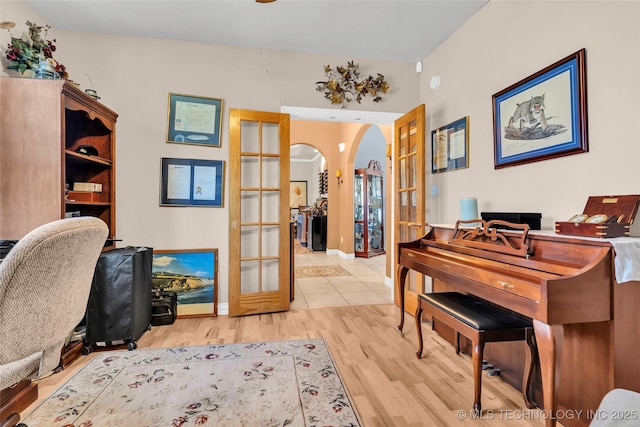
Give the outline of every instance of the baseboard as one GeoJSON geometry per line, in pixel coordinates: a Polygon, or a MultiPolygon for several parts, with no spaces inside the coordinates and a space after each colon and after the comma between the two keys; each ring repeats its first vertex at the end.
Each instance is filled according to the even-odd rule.
{"type": "Polygon", "coordinates": [[[326,254],[329,255],[339,255],[341,258],[346,259],[355,259],[355,254],[353,253],[345,253],[340,250],[336,249],[326,249],[326,254]]]}
{"type": "Polygon", "coordinates": [[[228,315],[229,313],[229,304],[227,303],[218,303],[217,310],[217,314],[220,315],[228,315]]]}

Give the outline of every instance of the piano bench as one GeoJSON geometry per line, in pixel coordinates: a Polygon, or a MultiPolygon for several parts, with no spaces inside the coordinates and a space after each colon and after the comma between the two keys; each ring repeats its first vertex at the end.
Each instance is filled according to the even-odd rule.
{"type": "Polygon", "coordinates": [[[460,334],[471,340],[473,349],[472,358],[474,377],[474,409],[477,413],[481,413],[481,391],[483,352],[486,342],[514,341],[525,340],[527,349],[526,356],[526,363],[522,386],[522,392],[527,408],[532,408],[536,406],[531,396],[531,378],[535,362],[537,358],[537,351],[533,338],[533,329],[531,320],[471,295],[454,292],[420,294],[415,315],[419,344],[417,355],[418,359],[422,358],[423,344],[421,321],[423,311],[431,317],[433,330],[433,323],[435,319],[455,330],[456,344],[456,354],[460,353],[460,334]]]}

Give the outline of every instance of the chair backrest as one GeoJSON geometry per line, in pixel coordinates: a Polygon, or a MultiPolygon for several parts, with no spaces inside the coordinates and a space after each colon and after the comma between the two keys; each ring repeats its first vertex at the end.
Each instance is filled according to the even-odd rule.
{"type": "Polygon", "coordinates": [[[56,368],[59,362],[61,349],[67,336],[82,319],[84,315],[96,264],[108,234],[108,228],[104,222],[95,217],[80,217],[55,221],[36,228],[18,242],[0,265],[0,389],[26,378],[37,378],[56,368]]]}
{"type": "Polygon", "coordinates": [[[591,417],[592,421],[589,426],[592,427],[637,427],[640,423],[639,419],[640,415],[640,393],[625,389],[617,388],[610,391],[603,397],[595,414],[591,417]]]}

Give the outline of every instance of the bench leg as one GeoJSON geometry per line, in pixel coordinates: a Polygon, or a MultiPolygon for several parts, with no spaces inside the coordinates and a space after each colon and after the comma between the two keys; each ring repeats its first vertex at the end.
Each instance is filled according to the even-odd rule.
{"type": "Polygon", "coordinates": [[[456,345],[455,344],[456,350],[456,354],[457,356],[460,352],[460,334],[457,330],[455,333],[455,337],[456,345]]]}
{"type": "Polygon", "coordinates": [[[481,414],[481,399],[482,377],[482,365],[484,345],[484,339],[481,338],[477,341],[473,342],[473,348],[472,357],[474,380],[474,403],[473,408],[476,414],[481,414]]]}
{"type": "Polygon", "coordinates": [[[525,353],[526,356],[524,373],[522,385],[522,391],[526,407],[530,409],[534,408],[538,406],[533,399],[532,380],[532,375],[538,359],[537,347],[534,341],[534,334],[532,329],[528,328],[526,331],[526,337],[525,341],[527,349],[525,353]]]}
{"type": "Polygon", "coordinates": [[[423,308],[422,310],[421,300],[418,300],[415,315],[416,328],[418,337],[418,350],[416,354],[418,359],[421,359],[423,348],[423,342],[422,327],[421,320],[423,308]]]}

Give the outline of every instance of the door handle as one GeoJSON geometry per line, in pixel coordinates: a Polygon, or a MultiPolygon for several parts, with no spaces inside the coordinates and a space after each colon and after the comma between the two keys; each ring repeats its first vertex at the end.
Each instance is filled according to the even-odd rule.
{"type": "Polygon", "coordinates": [[[420,222],[411,222],[407,223],[407,226],[420,226],[423,224],[420,222]]]}

